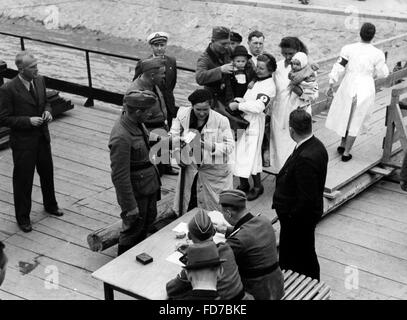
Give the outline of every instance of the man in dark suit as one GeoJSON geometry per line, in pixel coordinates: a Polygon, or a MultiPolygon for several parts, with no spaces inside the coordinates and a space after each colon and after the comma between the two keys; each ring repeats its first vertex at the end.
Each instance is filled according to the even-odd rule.
{"type": "MultiPolygon", "coordinates": [[[[151,47],[153,54],[148,57],[163,57],[165,60],[165,80],[159,87],[164,97],[165,102],[167,110],[167,122],[169,129],[172,123],[172,119],[175,118],[178,110],[178,108],[175,104],[175,100],[173,92],[177,81],[177,71],[176,58],[166,55],[165,54],[167,46],[168,34],[164,32],[154,32],[147,37],[147,41],[151,47]]],[[[133,81],[137,78],[142,74],[141,61],[139,61],[136,66],[135,73],[133,81]]]]}
{"type": "Polygon", "coordinates": [[[51,107],[46,98],[46,88],[44,78],[38,75],[37,60],[28,51],[21,51],[16,57],[15,61],[19,74],[0,88],[0,126],[10,127],[10,145],[12,152],[14,166],[13,175],[13,185],[15,212],[18,225],[25,233],[32,230],[30,219],[32,187],[35,167],[39,175],[45,210],[52,215],[59,216],[64,214],[59,210],[55,196],[53,172],[53,165],[48,124],[52,120],[51,107]]]}
{"type": "Polygon", "coordinates": [[[319,280],[320,276],[320,270],[315,249],[315,228],[323,212],[323,194],[327,171],[328,155],[325,147],[312,133],[312,118],[306,111],[298,109],[291,112],[289,120],[289,127],[291,138],[298,144],[277,176],[276,181],[276,187],[273,199],[273,206],[276,210],[281,225],[280,236],[279,258],[281,269],[290,269],[294,271],[319,280]]]}

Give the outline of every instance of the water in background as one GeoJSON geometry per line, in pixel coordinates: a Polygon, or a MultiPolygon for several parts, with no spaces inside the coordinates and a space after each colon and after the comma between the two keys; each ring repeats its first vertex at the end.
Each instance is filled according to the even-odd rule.
{"type": "MultiPolygon", "coordinates": [[[[25,40],[25,48],[33,53],[38,60],[39,73],[46,76],[72,82],[83,85],[88,85],[85,52],[78,51],[71,49],[41,43],[33,41],[25,40]]],[[[135,61],[117,58],[90,53],[90,61],[93,87],[107,90],[123,94],[129,86],[133,78],[134,74],[135,61]]],[[[187,96],[198,86],[195,81],[195,77],[194,73],[178,70],[177,84],[174,93],[177,106],[188,106],[187,96]]],[[[19,38],[0,35],[0,59],[6,62],[9,68],[16,69],[14,62],[16,53],[21,50],[19,38]]],[[[84,103],[87,98],[79,97],[74,98],[84,103]]],[[[109,105],[99,101],[95,101],[95,105],[109,105]]],[[[65,96],[72,98],[69,94],[61,94],[65,96]]],[[[116,108],[120,108],[120,106],[110,105],[116,108]]]]}

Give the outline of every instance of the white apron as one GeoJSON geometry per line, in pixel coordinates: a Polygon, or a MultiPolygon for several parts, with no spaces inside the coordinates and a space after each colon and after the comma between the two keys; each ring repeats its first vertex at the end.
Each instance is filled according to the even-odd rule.
{"type": "Polygon", "coordinates": [[[344,73],[343,79],[333,99],[326,121],[326,127],[334,131],[343,138],[348,130],[348,136],[357,136],[360,131],[364,132],[366,128],[365,126],[372,113],[375,99],[375,90],[374,77],[383,78],[388,76],[389,72],[388,68],[385,63],[385,57],[383,52],[370,44],[364,43],[355,43],[343,47],[339,56],[349,61],[345,68],[339,64],[339,60],[335,63],[329,76],[331,84],[339,81],[342,74],[344,73]],[[351,114],[352,106],[352,102],[355,97],[356,103],[351,114]]]}
{"type": "Polygon", "coordinates": [[[274,99],[276,90],[273,79],[271,77],[264,80],[258,81],[255,83],[252,89],[248,89],[244,96],[245,101],[239,104],[239,110],[244,112],[244,118],[249,122],[249,126],[239,138],[236,144],[236,149],[235,164],[233,172],[235,176],[246,178],[261,172],[263,168],[261,150],[265,127],[265,115],[263,111],[270,102],[274,99]]]}

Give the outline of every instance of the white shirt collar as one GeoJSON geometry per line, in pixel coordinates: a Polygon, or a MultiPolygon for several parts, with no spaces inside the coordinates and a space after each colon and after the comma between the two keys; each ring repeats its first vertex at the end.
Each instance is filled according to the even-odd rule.
{"type": "Polygon", "coordinates": [[[24,79],[19,73],[18,76],[22,82],[24,86],[25,86],[28,91],[29,91],[30,87],[30,83],[32,83],[34,87],[34,84],[33,81],[29,82],[31,81],[26,81],[28,80],[24,79]]]}
{"type": "Polygon", "coordinates": [[[296,147],[295,147],[296,149],[305,142],[313,137],[313,136],[312,132],[311,135],[301,141],[297,143],[296,147]]]}

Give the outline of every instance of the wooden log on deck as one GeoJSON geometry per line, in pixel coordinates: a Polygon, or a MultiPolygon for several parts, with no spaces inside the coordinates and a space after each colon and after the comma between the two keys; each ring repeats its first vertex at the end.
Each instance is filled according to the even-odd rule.
{"type": "MultiPolygon", "coordinates": [[[[117,244],[119,240],[120,233],[122,226],[122,220],[118,220],[118,221],[106,227],[97,230],[91,233],[87,236],[87,240],[89,247],[92,251],[99,252],[107,249],[117,244]]],[[[172,201],[167,201],[172,198],[168,197],[158,202],[157,207],[157,218],[155,222],[156,223],[162,220],[162,216],[167,210],[172,201]]]]}

